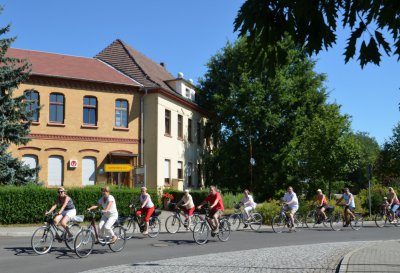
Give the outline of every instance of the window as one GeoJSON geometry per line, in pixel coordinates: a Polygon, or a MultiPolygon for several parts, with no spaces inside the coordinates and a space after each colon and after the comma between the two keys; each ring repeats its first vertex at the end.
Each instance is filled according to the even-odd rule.
{"type": "Polygon", "coordinates": [[[91,125],[96,126],[97,124],[97,99],[94,97],[85,96],[83,99],[83,123],[86,125],[91,125]]]}
{"type": "MultiPolygon", "coordinates": [[[[37,168],[38,164],[38,159],[36,155],[23,155],[22,158],[22,162],[26,165],[31,169],[33,169],[37,168]]],[[[37,180],[37,174],[35,174],[32,178],[35,180],[37,180]]]]}
{"type": "Polygon", "coordinates": [[[165,110],[165,135],[166,135],[170,136],[171,134],[171,111],[167,110],[165,110]]]}
{"type": "Polygon", "coordinates": [[[199,121],[197,124],[197,141],[198,145],[201,145],[201,124],[199,121]]]}
{"type": "Polygon", "coordinates": [[[185,92],[186,90],[186,97],[189,98],[190,98],[190,89],[186,88],[185,92]]]}
{"type": "Polygon", "coordinates": [[[177,177],[179,179],[183,179],[183,163],[182,161],[178,161],[177,177]]]}
{"type": "Polygon", "coordinates": [[[50,156],[48,159],[48,185],[51,186],[59,186],[63,185],[63,157],[59,156],[50,156]]]}
{"type": "Polygon", "coordinates": [[[201,186],[202,184],[202,168],[200,163],[198,163],[197,166],[197,173],[198,179],[197,186],[201,186]]]}
{"type": "Polygon", "coordinates": [[[188,141],[192,142],[192,120],[190,119],[188,119],[188,141]]]}
{"type": "Polygon", "coordinates": [[[164,167],[164,180],[165,184],[169,184],[170,182],[170,160],[166,159],[165,158],[164,167]]]}
{"type": "Polygon", "coordinates": [[[178,139],[183,139],[183,119],[182,115],[178,115],[178,139]]]}
{"type": "Polygon", "coordinates": [[[187,169],[188,185],[190,188],[192,185],[192,167],[193,167],[191,162],[188,162],[187,169]]]}
{"type": "Polygon", "coordinates": [[[126,128],[128,127],[128,102],[125,100],[119,100],[119,99],[115,101],[115,127],[119,127],[126,128]]]}
{"type": "Polygon", "coordinates": [[[50,122],[63,124],[64,122],[64,94],[52,93],[50,95],[50,122]]]}
{"type": "Polygon", "coordinates": [[[31,115],[30,120],[34,122],[38,122],[39,120],[39,108],[40,103],[39,94],[37,91],[31,90],[29,90],[24,92],[26,105],[26,110],[30,112],[32,112],[32,117],[31,115]]]}
{"type": "Polygon", "coordinates": [[[82,182],[83,186],[94,185],[95,185],[96,175],[96,158],[94,157],[84,157],[82,160],[82,182]]]}

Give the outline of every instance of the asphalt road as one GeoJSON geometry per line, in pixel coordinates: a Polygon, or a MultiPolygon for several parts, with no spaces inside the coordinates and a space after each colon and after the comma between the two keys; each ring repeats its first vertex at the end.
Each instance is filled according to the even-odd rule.
{"type": "Polygon", "coordinates": [[[94,251],[88,258],[82,259],[78,258],[74,252],[67,250],[63,244],[55,243],[51,253],[39,256],[34,253],[30,245],[30,237],[0,237],[0,273],[51,272],[58,273],[79,272],[108,266],[160,260],[164,259],[214,253],[219,253],[240,250],[245,250],[270,247],[300,245],[333,242],[366,241],[400,239],[400,228],[390,227],[380,229],[375,227],[365,227],[358,231],[347,229],[337,232],[326,229],[311,230],[307,229],[302,229],[295,233],[274,234],[271,229],[264,229],[257,233],[248,230],[232,232],[229,242],[219,242],[217,238],[213,238],[206,245],[200,246],[193,241],[191,233],[163,234],[154,239],[139,236],[128,241],[125,249],[119,253],[113,253],[106,247],[96,245],[94,251]]]}

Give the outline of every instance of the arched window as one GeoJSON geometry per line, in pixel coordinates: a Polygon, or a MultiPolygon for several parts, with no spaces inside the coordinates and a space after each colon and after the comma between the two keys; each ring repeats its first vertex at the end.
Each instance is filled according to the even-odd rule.
{"type": "Polygon", "coordinates": [[[34,122],[38,122],[39,120],[39,109],[40,101],[39,94],[37,91],[33,90],[25,90],[24,93],[26,105],[26,110],[32,113],[30,120],[34,122]]]}
{"type": "MultiPolygon", "coordinates": [[[[35,155],[23,155],[22,158],[22,162],[26,165],[31,169],[33,169],[37,168],[38,164],[38,157],[35,155]]],[[[37,179],[37,175],[36,175],[32,178],[35,180],[37,179]]]]}
{"type": "Polygon", "coordinates": [[[119,127],[126,128],[128,127],[128,102],[125,100],[117,99],[115,102],[115,127],[119,127]]]}
{"type": "Polygon", "coordinates": [[[64,122],[64,112],[65,104],[64,95],[59,93],[51,93],[50,96],[50,114],[49,121],[55,123],[59,123],[63,124],[64,122]]]}
{"type": "Polygon", "coordinates": [[[84,157],[82,160],[82,182],[83,186],[91,185],[95,185],[96,177],[96,158],[94,157],[84,157]]]}
{"type": "Polygon", "coordinates": [[[64,161],[62,156],[50,156],[48,159],[48,185],[51,186],[59,186],[63,185],[63,173],[64,161]]]}
{"type": "Polygon", "coordinates": [[[86,125],[91,125],[96,126],[97,124],[97,100],[95,97],[85,96],[83,99],[83,123],[86,125]]]}

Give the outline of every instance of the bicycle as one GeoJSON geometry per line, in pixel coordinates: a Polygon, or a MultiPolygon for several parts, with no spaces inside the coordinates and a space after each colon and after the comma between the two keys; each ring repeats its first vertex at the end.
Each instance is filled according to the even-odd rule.
{"type": "MultiPolygon", "coordinates": [[[[210,233],[211,228],[214,225],[208,221],[213,221],[211,217],[209,215],[209,210],[204,208],[205,212],[205,217],[194,226],[193,231],[193,238],[197,244],[202,245],[206,243],[207,243],[210,233]]],[[[211,235],[214,237],[216,234],[219,240],[224,242],[229,240],[231,231],[230,229],[230,225],[228,221],[225,217],[220,217],[219,222],[219,229],[217,233],[211,235]]]]}
{"type": "Polygon", "coordinates": [[[325,227],[326,227],[330,226],[334,231],[336,226],[332,226],[332,221],[335,207],[333,206],[329,206],[325,208],[325,212],[326,218],[324,219],[322,215],[322,213],[318,213],[318,208],[316,208],[310,211],[309,212],[306,217],[305,222],[307,227],[310,228],[315,228],[317,224],[321,224],[325,227]]]}
{"type": "Polygon", "coordinates": [[[294,221],[294,225],[292,226],[291,224],[290,217],[287,212],[287,205],[283,204],[282,206],[281,204],[281,210],[277,215],[272,218],[272,228],[275,233],[282,233],[285,228],[287,227],[289,228],[298,227],[302,226],[302,222],[298,219],[297,212],[293,215],[294,221]]]}
{"type": "Polygon", "coordinates": [[[170,205],[170,209],[174,211],[174,214],[169,216],[166,220],[165,223],[165,227],[168,233],[174,234],[178,232],[181,226],[183,226],[186,228],[190,229],[190,231],[193,231],[194,226],[200,221],[202,220],[198,213],[194,213],[191,217],[190,225],[188,227],[187,222],[187,215],[185,221],[183,221],[181,213],[181,209],[177,206],[176,207],[176,203],[171,203],[170,205]]]}
{"type": "Polygon", "coordinates": [[[113,231],[117,238],[116,242],[111,243],[111,236],[107,236],[103,238],[100,238],[96,226],[96,221],[95,217],[97,212],[90,211],[86,213],[88,213],[91,217],[91,221],[87,228],[82,229],[76,236],[74,242],[75,253],[76,253],[78,257],[83,258],[89,256],[92,252],[94,244],[99,244],[103,246],[109,245],[107,246],[114,252],[120,252],[125,247],[126,241],[125,229],[121,225],[117,225],[113,226],[113,231]]]}
{"type": "Polygon", "coordinates": [[[53,212],[54,213],[49,214],[44,217],[44,223],[45,225],[35,230],[31,238],[31,245],[34,252],[40,255],[48,253],[50,251],[55,240],[59,242],[64,242],[67,247],[72,251],[74,247],[73,242],[76,235],[81,229],[79,223],[83,222],[83,216],[76,216],[69,221],[68,226],[70,233],[74,236],[68,239],[66,230],[60,228],[54,224],[53,219],[57,214],[53,212]]]}
{"type": "Polygon", "coordinates": [[[230,223],[230,227],[232,231],[234,231],[238,230],[241,224],[248,225],[252,230],[257,231],[260,229],[263,222],[263,218],[262,218],[261,214],[255,211],[250,212],[250,217],[246,220],[244,219],[243,214],[244,213],[241,209],[241,203],[238,203],[234,202],[234,213],[229,216],[228,221],[230,223]]]}
{"type": "MultiPolygon", "coordinates": [[[[397,221],[393,222],[393,217],[391,213],[390,208],[388,208],[388,202],[386,201],[381,205],[380,206],[379,212],[375,217],[375,222],[376,226],[380,228],[385,226],[387,223],[388,222],[392,224],[397,227],[399,226],[399,223],[397,221]]],[[[398,220],[400,217],[400,209],[397,209],[395,215],[395,216],[398,220]]]]}
{"type": "MultiPolygon", "coordinates": [[[[119,224],[121,224],[125,230],[126,234],[126,239],[131,239],[134,235],[138,225],[140,232],[143,232],[146,224],[144,220],[144,216],[137,216],[136,213],[138,210],[136,206],[132,206],[131,209],[133,212],[127,217],[121,217],[117,220],[119,224]]],[[[157,216],[161,214],[161,210],[156,209],[150,218],[149,223],[148,236],[152,238],[157,237],[161,229],[161,222],[157,216]]]]}
{"type": "MultiPolygon", "coordinates": [[[[331,221],[331,228],[336,231],[340,231],[344,226],[345,220],[344,213],[342,212],[337,212],[332,216],[331,221]]],[[[360,230],[363,226],[363,222],[364,220],[362,214],[354,211],[352,212],[354,216],[350,221],[350,227],[354,230],[360,230]]],[[[344,206],[346,205],[342,205],[340,206],[344,206]]]]}

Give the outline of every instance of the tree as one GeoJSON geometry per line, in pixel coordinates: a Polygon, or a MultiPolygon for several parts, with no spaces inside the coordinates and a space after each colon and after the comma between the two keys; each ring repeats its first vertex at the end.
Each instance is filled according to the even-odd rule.
{"type": "MultiPolygon", "coordinates": [[[[233,44],[228,44],[207,63],[208,70],[203,78],[199,80],[199,103],[210,112],[211,116],[206,128],[206,137],[212,137],[214,146],[210,153],[204,158],[206,181],[231,190],[242,190],[247,187],[255,191],[259,198],[273,197],[275,193],[289,185],[295,186],[299,190],[306,187],[308,179],[339,178],[339,174],[335,176],[325,174],[320,158],[307,157],[306,146],[300,146],[305,140],[314,145],[311,135],[314,125],[336,126],[338,131],[335,135],[325,134],[318,139],[320,147],[326,142],[328,136],[338,142],[337,138],[343,138],[349,127],[347,116],[340,116],[338,105],[326,103],[327,95],[323,84],[326,76],[313,72],[314,62],[309,59],[303,51],[299,50],[289,38],[279,42],[278,46],[287,51],[285,64],[278,67],[273,75],[258,72],[252,64],[250,57],[253,53],[244,38],[233,44]],[[314,170],[321,169],[320,174],[313,175],[298,166],[307,159],[307,165],[313,164],[314,170]],[[252,168],[253,180],[250,175],[250,157],[254,158],[256,163],[252,168]]],[[[344,155],[352,149],[344,147],[347,143],[343,140],[341,145],[328,145],[324,148],[327,154],[337,154],[341,151],[332,151],[339,149],[345,150],[340,157],[333,157],[328,163],[342,170],[341,175],[346,171],[345,165],[353,166],[352,157],[344,155]]]]}
{"type": "MultiPolygon", "coordinates": [[[[28,111],[24,102],[24,96],[14,96],[14,91],[20,83],[24,82],[29,76],[30,66],[26,61],[5,56],[8,49],[15,38],[4,38],[0,40],[0,184],[22,185],[32,181],[36,175],[37,169],[31,169],[18,159],[13,157],[7,150],[11,144],[22,145],[28,143],[29,139],[28,137],[30,124],[30,119],[32,112],[28,111]]],[[[0,30],[0,36],[9,32],[10,26],[8,25],[0,30]]]]}
{"type": "Polygon", "coordinates": [[[254,57],[260,64],[269,59],[269,64],[283,61],[285,57],[285,52],[274,46],[284,38],[288,33],[299,47],[304,47],[309,55],[331,47],[336,43],[336,36],[337,26],[340,20],[343,28],[350,28],[351,31],[344,54],[346,63],[354,57],[357,47],[359,52],[358,59],[362,68],[369,63],[380,64],[382,51],[389,56],[393,54],[400,58],[400,1],[368,1],[346,0],[248,0],[241,6],[234,23],[234,30],[239,32],[239,36],[249,38],[252,47],[256,48],[254,57]]]}

